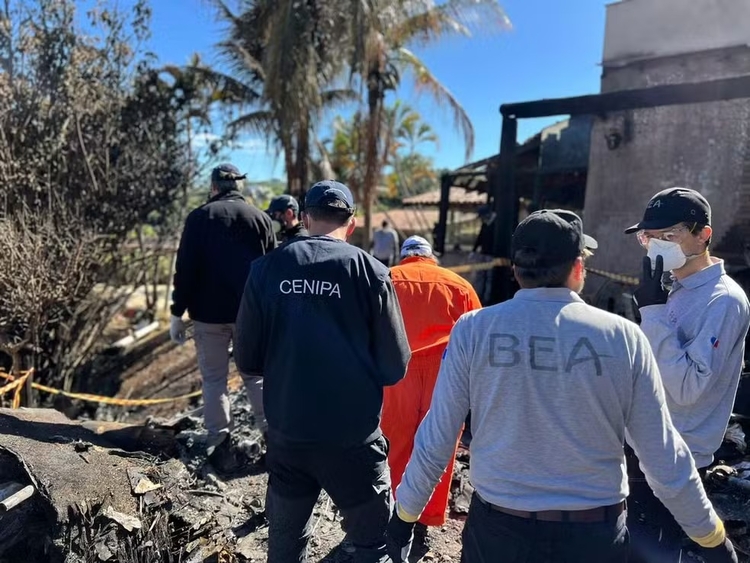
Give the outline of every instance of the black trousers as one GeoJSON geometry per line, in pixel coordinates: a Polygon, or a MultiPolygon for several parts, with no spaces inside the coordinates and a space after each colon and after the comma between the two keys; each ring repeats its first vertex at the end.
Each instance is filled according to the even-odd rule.
{"type": "Polygon", "coordinates": [[[391,480],[387,462],[388,444],[384,436],[371,443],[351,448],[293,448],[277,445],[271,440],[267,445],[266,462],[269,475],[266,505],[266,515],[269,522],[268,563],[293,563],[306,562],[308,545],[315,523],[312,512],[321,490],[325,490],[342,514],[344,530],[355,549],[353,561],[360,563],[388,563],[385,534],[391,511],[391,480]]]}
{"type": "Polygon", "coordinates": [[[626,524],[626,512],[622,513],[616,520],[597,523],[550,522],[527,519],[509,515],[496,511],[479,500],[474,494],[463,533],[463,546],[461,563],[627,563],[629,538],[626,524]]]}
{"type": "MultiPolygon", "coordinates": [[[[699,546],[689,539],[669,511],[653,493],[638,465],[638,461],[632,450],[626,449],[630,493],[628,499],[628,519],[627,523],[631,536],[631,546],[630,563],[684,563],[695,560],[689,553],[699,551],[699,546]]],[[[702,478],[706,469],[702,469],[698,471],[702,478]]]]}

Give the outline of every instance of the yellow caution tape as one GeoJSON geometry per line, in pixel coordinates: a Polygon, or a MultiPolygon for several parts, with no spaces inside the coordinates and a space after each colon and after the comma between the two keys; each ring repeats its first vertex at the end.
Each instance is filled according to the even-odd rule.
{"type": "Polygon", "coordinates": [[[67,392],[40,384],[35,383],[31,385],[35,389],[55,395],[62,395],[69,398],[109,405],[124,406],[141,406],[154,405],[195,398],[201,396],[202,391],[200,390],[187,394],[176,397],[151,399],[125,399],[101,396],[85,393],[73,393],[67,392]]]}
{"type": "MultiPolygon", "coordinates": [[[[68,392],[38,383],[32,382],[32,388],[47,393],[84,401],[119,406],[146,406],[162,404],[196,398],[202,396],[202,390],[175,397],[148,399],[126,399],[83,393],[76,393],[68,392]]],[[[28,377],[32,374],[34,370],[29,370],[17,379],[9,374],[0,372],[0,378],[11,382],[0,388],[0,397],[14,391],[13,408],[20,407],[21,391],[28,377]]],[[[486,262],[463,264],[446,268],[456,273],[466,273],[492,269],[496,267],[511,266],[511,261],[506,258],[496,258],[486,262]]],[[[638,278],[603,271],[587,267],[587,271],[627,285],[639,285],[638,278]]],[[[232,386],[242,381],[238,375],[229,380],[228,385],[232,386]]]]}
{"type": "Polygon", "coordinates": [[[23,379],[16,380],[0,388],[0,396],[3,396],[8,393],[16,390],[16,388],[20,386],[25,380],[23,379]]]}
{"type": "Polygon", "coordinates": [[[12,382],[4,386],[0,387],[0,398],[11,391],[14,393],[11,405],[13,409],[19,408],[21,400],[21,392],[26,381],[33,373],[33,369],[26,371],[20,378],[16,379],[12,376],[8,375],[5,379],[10,379],[12,382]]]}
{"type": "MultiPolygon", "coordinates": [[[[175,397],[150,399],[126,399],[102,396],[85,393],[75,393],[67,392],[51,387],[37,383],[32,383],[32,388],[54,395],[61,395],[70,398],[90,402],[119,406],[145,406],[154,405],[196,398],[202,395],[202,391],[200,390],[187,394],[175,397]]],[[[29,374],[29,372],[17,380],[12,376],[8,374],[0,372],[0,377],[13,382],[0,388],[0,396],[12,390],[17,389],[18,403],[14,400],[14,408],[18,408],[20,404],[20,390],[29,374]]],[[[228,385],[233,385],[242,380],[238,375],[229,380],[228,385]]]]}
{"type": "Polygon", "coordinates": [[[510,260],[506,258],[498,258],[485,262],[465,264],[447,267],[445,268],[456,273],[466,273],[475,271],[488,270],[495,268],[495,267],[510,266],[511,264],[510,260]]]}

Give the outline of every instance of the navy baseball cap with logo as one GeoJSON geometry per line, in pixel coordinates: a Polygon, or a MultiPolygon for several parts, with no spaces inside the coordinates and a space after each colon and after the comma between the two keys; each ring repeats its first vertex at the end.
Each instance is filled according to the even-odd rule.
{"type": "Polygon", "coordinates": [[[212,170],[211,179],[213,182],[224,181],[241,180],[246,178],[246,175],[240,173],[237,167],[229,163],[225,163],[217,166],[212,170]]]}
{"type": "Polygon", "coordinates": [[[528,268],[548,268],[571,262],[582,255],[584,249],[596,249],[599,245],[593,238],[583,233],[582,221],[578,215],[570,211],[558,209],[552,210],[543,209],[532,213],[518,225],[513,235],[512,242],[512,262],[519,267],[528,268]]]}
{"type": "Polygon", "coordinates": [[[327,207],[354,212],[355,208],[354,200],[351,192],[348,187],[341,183],[333,180],[326,180],[315,183],[307,193],[305,200],[305,207],[327,207]]]}
{"type": "Polygon", "coordinates": [[[292,196],[287,194],[283,194],[272,199],[266,212],[270,215],[277,213],[282,213],[291,208],[296,214],[299,210],[299,205],[296,199],[292,196]]]}
{"type": "Polygon", "coordinates": [[[652,197],[648,204],[642,221],[628,228],[624,232],[628,234],[643,230],[658,230],[665,229],[681,223],[696,223],[704,225],[711,225],[711,208],[706,199],[698,192],[691,189],[679,187],[674,187],[661,191],[652,197]]]}

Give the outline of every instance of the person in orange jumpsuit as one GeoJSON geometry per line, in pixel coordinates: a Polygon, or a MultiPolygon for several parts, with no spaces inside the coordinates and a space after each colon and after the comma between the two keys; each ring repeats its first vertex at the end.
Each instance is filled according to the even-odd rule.
{"type": "MultiPolygon", "coordinates": [[[[419,425],[429,409],[443,353],[447,345],[451,329],[462,314],[482,307],[476,292],[467,280],[445,268],[439,266],[428,241],[418,236],[411,236],[402,244],[400,263],[391,269],[391,277],[400,304],[412,355],[405,378],[394,386],[385,388],[381,427],[390,442],[388,460],[391,472],[392,491],[398,486],[412,452],[415,434],[419,425]]],[[[439,526],[444,525],[453,471],[453,461],[451,461],[418,522],[426,526],[439,526]]],[[[456,436],[456,448],[460,437],[456,436]]]]}

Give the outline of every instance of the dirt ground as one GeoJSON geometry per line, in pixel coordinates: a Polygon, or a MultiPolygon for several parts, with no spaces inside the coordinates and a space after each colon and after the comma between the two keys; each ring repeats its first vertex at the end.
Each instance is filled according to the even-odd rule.
{"type": "MultiPolygon", "coordinates": [[[[267,538],[267,526],[263,514],[267,476],[262,467],[251,459],[240,465],[234,473],[224,474],[207,465],[202,449],[203,432],[199,413],[200,399],[184,400],[144,408],[126,409],[118,407],[99,408],[98,418],[134,423],[172,419],[186,413],[193,414],[186,419],[192,422],[178,436],[180,459],[194,477],[191,487],[206,495],[203,501],[212,503],[203,509],[218,515],[214,524],[232,533],[225,552],[233,557],[225,561],[265,561],[267,538]]],[[[200,389],[200,379],[193,342],[189,341],[183,346],[175,346],[162,333],[154,336],[148,352],[120,373],[120,397],[135,398],[175,397],[200,389]]],[[[459,450],[453,478],[450,519],[443,527],[428,529],[426,536],[418,535],[412,551],[411,561],[439,563],[458,562],[460,558],[462,528],[472,491],[468,478],[468,451],[459,450]]],[[[310,547],[312,562],[343,563],[352,561],[351,551],[342,543],[344,536],[337,511],[324,493],[319,500],[314,513],[314,532],[310,547]]],[[[732,533],[741,551],[750,552],[744,529],[747,511],[746,495],[725,494],[720,487],[711,491],[714,502],[728,526],[743,526],[732,533]]],[[[254,442],[258,437],[252,429],[252,413],[241,384],[237,382],[231,386],[232,411],[237,431],[234,440],[254,442]]],[[[220,559],[204,558],[194,543],[181,561],[224,561],[220,559]]],[[[230,362],[230,380],[238,375],[230,362]]]]}
{"type": "MultiPolygon", "coordinates": [[[[264,505],[267,475],[261,468],[250,463],[232,475],[218,477],[216,473],[206,469],[200,453],[201,428],[185,432],[180,441],[186,446],[181,457],[188,467],[205,479],[208,471],[208,482],[218,486],[211,487],[239,512],[232,520],[232,527],[238,539],[236,555],[250,561],[264,561],[267,541],[267,525],[261,513],[264,505]]],[[[193,341],[189,340],[184,346],[177,346],[166,340],[121,374],[119,398],[151,398],[180,396],[200,389],[200,380],[193,341]]],[[[342,544],[344,537],[338,512],[324,492],[315,509],[314,533],[310,545],[312,561],[331,563],[345,563],[352,560],[351,550],[342,544]]],[[[438,563],[456,562],[460,559],[460,535],[463,528],[462,514],[454,514],[442,528],[429,528],[425,537],[419,536],[414,546],[411,560],[438,563]]],[[[142,408],[125,409],[118,407],[101,407],[97,417],[132,423],[169,419],[200,407],[201,400],[185,400],[142,408]]],[[[243,426],[249,427],[251,412],[241,384],[235,381],[231,386],[233,417],[239,432],[236,441],[244,438],[255,439],[250,430],[242,430],[243,426]]],[[[455,481],[459,510],[465,513],[466,491],[461,489],[466,487],[465,467],[459,464],[455,481]]],[[[230,362],[230,381],[238,376],[234,365],[230,362]]]]}

